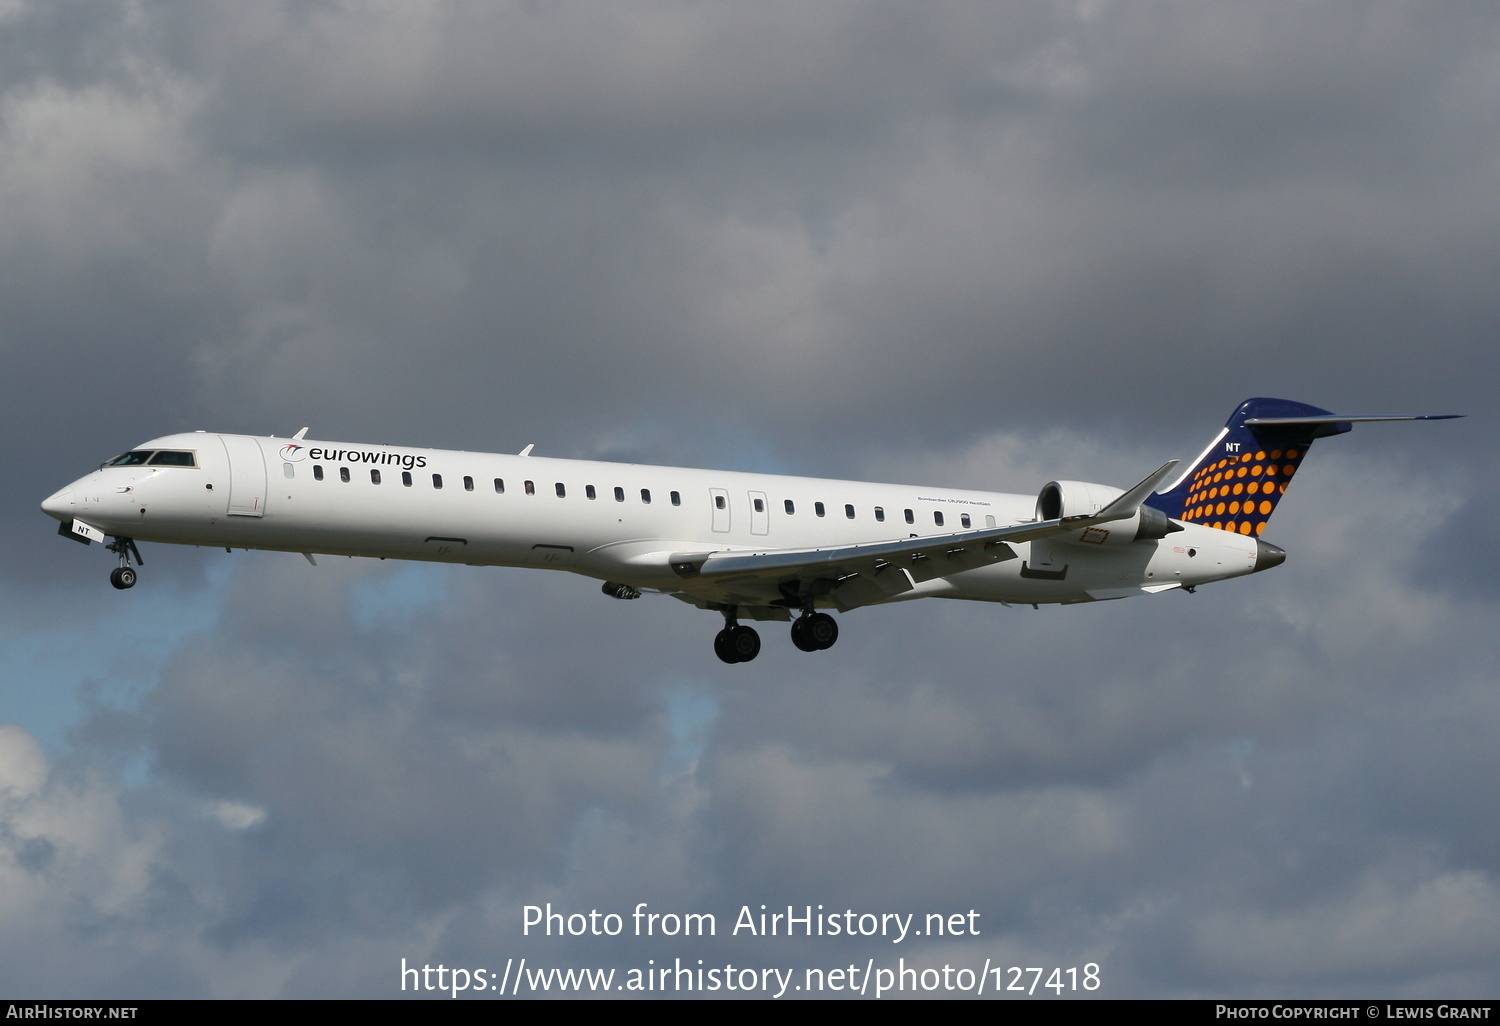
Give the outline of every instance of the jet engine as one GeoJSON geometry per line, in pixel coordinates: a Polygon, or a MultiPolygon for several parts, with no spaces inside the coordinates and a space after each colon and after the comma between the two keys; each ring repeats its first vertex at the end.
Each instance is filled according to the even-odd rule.
{"type": "MultiPolygon", "coordinates": [[[[1052,481],[1042,488],[1037,498],[1036,519],[1042,521],[1096,514],[1125,492],[1120,488],[1095,483],[1071,481],[1052,481]]],[[[1158,510],[1143,504],[1132,517],[1083,529],[1076,533],[1058,538],[1060,542],[1099,545],[1117,545],[1140,541],[1152,541],[1184,529],[1158,510]]]]}

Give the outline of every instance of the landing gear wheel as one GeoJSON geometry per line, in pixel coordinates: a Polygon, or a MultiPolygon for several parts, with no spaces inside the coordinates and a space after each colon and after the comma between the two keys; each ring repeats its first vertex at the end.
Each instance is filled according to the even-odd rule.
{"type": "Polygon", "coordinates": [[[130,564],[132,556],[137,564],[144,564],[132,538],[117,535],[105,548],[119,557],[119,567],[110,573],[110,582],[114,588],[121,590],[129,589],[136,583],[137,574],[130,564]]]}
{"type": "Polygon", "coordinates": [[[738,662],[748,662],[756,658],[761,648],[761,643],[758,633],[753,628],[746,626],[737,626],[730,629],[728,647],[736,656],[738,662]]]}
{"type": "Polygon", "coordinates": [[[832,617],[824,613],[809,613],[800,617],[793,623],[791,634],[794,645],[802,651],[810,652],[828,649],[837,641],[839,631],[837,623],[832,617]]]}
{"type": "Polygon", "coordinates": [[[750,662],[759,654],[761,643],[758,633],[751,627],[737,625],[731,627],[727,627],[715,636],[714,649],[717,656],[726,663],[750,662]]]}
{"type": "Polygon", "coordinates": [[[728,644],[729,628],[725,628],[716,634],[713,644],[715,654],[723,662],[732,664],[739,661],[730,650],[728,644]]]}
{"type": "Polygon", "coordinates": [[[838,624],[831,616],[825,613],[813,613],[809,619],[809,623],[806,629],[808,635],[815,643],[818,650],[825,650],[831,648],[837,641],[839,634],[838,624]]]}

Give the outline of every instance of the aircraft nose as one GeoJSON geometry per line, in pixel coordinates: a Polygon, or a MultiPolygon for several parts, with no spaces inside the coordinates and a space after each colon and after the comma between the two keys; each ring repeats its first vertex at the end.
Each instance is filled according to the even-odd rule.
{"type": "Polygon", "coordinates": [[[53,494],[42,502],[41,509],[47,514],[59,520],[66,520],[73,516],[75,505],[74,491],[70,488],[65,488],[53,494]]]}
{"type": "Polygon", "coordinates": [[[1277,566],[1283,563],[1286,558],[1286,551],[1279,547],[1256,539],[1256,558],[1253,572],[1257,572],[1277,566]]]}

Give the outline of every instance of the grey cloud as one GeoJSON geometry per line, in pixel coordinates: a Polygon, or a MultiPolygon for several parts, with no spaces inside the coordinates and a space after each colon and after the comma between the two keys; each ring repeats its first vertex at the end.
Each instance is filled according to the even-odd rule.
{"type": "MultiPolygon", "coordinates": [[[[985,912],[983,941],[914,944],[911,958],[1100,961],[1112,995],[1491,993],[1496,832],[1481,817],[1492,737],[1494,570],[1479,547],[1493,472],[1484,421],[1493,407],[1493,15],[1470,7],[1248,5],[1188,12],[1179,5],[579,5],[139,4],[129,18],[88,4],[34,3],[0,19],[0,356],[16,498],[2,513],[8,537],[33,539],[8,561],[2,590],[14,639],[38,634],[112,654],[117,670],[81,690],[88,714],[58,751],[40,752],[26,729],[0,734],[0,829],[5,974],[56,994],[386,996],[400,958],[480,965],[504,949],[570,964],[633,964],[683,945],[518,938],[521,904],[732,911],[765,900],[985,912]],[[932,602],[850,613],[838,649],[805,657],[771,624],[756,664],[725,668],[709,654],[714,618],[662,598],[612,603],[590,581],[532,572],[453,567],[416,575],[385,565],[150,547],[143,585],[125,599],[103,588],[108,559],[53,537],[35,502],[111,453],[158,433],[196,427],[515,451],[530,441],[550,453],[1032,491],[1057,476],[1128,485],[1167,457],[1195,455],[1240,398],[1275,393],[1353,412],[1470,412],[1463,423],[1367,426],[1318,447],[1267,535],[1291,554],[1275,572],[1182,595],[1036,612],[932,602]],[[127,601],[189,619],[134,697],[127,601]]],[[[746,945],[723,935],[692,950],[748,961],[889,956],[878,943],[746,945]]]]}

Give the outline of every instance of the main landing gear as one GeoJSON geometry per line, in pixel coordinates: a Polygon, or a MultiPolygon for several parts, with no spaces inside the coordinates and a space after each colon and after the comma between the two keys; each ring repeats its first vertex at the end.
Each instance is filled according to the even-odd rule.
{"type": "Polygon", "coordinates": [[[116,589],[125,590],[133,587],[137,580],[137,573],[130,563],[132,555],[137,565],[143,565],[144,561],[131,538],[125,537],[117,537],[105,547],[118,555],[120,565],[109,574],[110,584],[116,589]]]}
{"type": "MultiPolygon", "coordinates": [[[[758,633],[751,627],[738,624],[733,612],[725,612],[725,628],[717,634],[714,640],[714,652],[723,662],[732,664],[751,661],[760,653],[761,643],[758,633]]],[[[811,652],[828,649],[836,642],[839,632],[837,623],[829,614],[806,611],[793,622],[790,635],[795,646],[802,651],[811,652]]]]}
{"type": "Polygon", "coordinates": [[[802,651],[809,652],[829,649],[837,640],[839,632],[837,622],[826,613],[805,612],[792,623],[791,637],[795,646],[802,651]]]}
{"type": "Polygon", "coordinates": [[[751,661],[759,654],[761,643],[758,633],[753,628],[738,624],[726,618],[726,627],[716,635],[714,642],[715,653],[723,662],[732,664],[751,661]]]}

